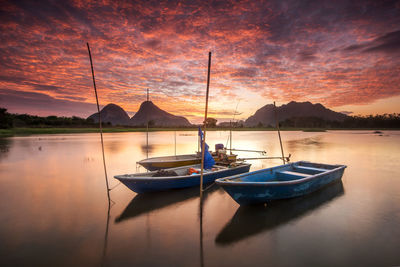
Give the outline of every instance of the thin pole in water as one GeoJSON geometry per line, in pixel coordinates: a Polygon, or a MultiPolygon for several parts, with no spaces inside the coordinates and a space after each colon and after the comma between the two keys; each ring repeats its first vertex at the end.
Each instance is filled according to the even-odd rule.
{"type": "Polygon", "coordinates": [[[230,121],[230,153],[232,156],[232,121],[230,121]]]}
{"type": "Polygon", "coordinates": [[[239,100],[236,106],[236,108],[234,112],[232,120],[230,122],[230,135],[227,140],[226,145],[226,149],[228,145],[228,141],[230,140],[230,147],[231,151],[230,154],[232,154],[232,134],[233,124],[235,120],[235,117],[237,113],[238,106],[240,102],[240,100],[239,100]]]}
{"type": "MultiPolygon", "coordinates": [[[[148,115],[146,112],[146,122],[147,120],[146,127],[146,158],[148,158],[148,151],[149,153],[148,144],[148,138],[149,124],[148,115]]],[[[149,101],[149,89],[147,89],[147,101],[149,101]]]]}
{"type": "Polygon", "coordinates": [[[93,64],[89,43],[87,43],[87,46],[90,60],[92,75],[93,82],[96,100],[98,113],[99,117],[99,124],[101,140],[102,150],[103,161],[105,176],[106,183],[107,189],[107,193],[109,204],[110,206],[110,195],[109,190],[110,192],[109,186],[107,172],[105,159],[104,146],[103,135],[101,117],[101,113],[100,113],[98,97],[97,90],[96,86],[95,79],[93,64]]]}
{"type": "Polygon", "coordinates": [[[174,131],[174,136],[175,150],[175,157],[176,155],[176,131],[174,131]]]}
{"type": "Polygon", "coordinates": [[[277,110],[276,105],[274,100],[274,107],[275,115],[276,125],[278,133],[280,144],[281,152],[282,156],[283,164],[285,164],[285,160],[283,148],[281,138],[279,124],[277,113],[277,110]]]}
{"type": "Polygon", "coordinates": [[[207,79],[206,99],[205,112],[205,116],[203,124],[204,132],[204,137],[203,137],[201,156],[202,154],[201,163],[201,167],[200,186],[200,199],[202,199],[203,189],[203,182],[204,162],[205,149],[206,131],[206,124],[208,108],[209,87],[210,79],[211,58],[211,52],[209,52],[208,72],[207,79]]]}

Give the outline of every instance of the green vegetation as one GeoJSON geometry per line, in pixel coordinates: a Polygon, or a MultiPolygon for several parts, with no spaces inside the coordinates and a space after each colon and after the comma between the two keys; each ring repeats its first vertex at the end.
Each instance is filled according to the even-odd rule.
{"type": "MultiPolygon", "coordinates": [[[[45,134],[54,134],[77,133],[98,133],[100,128],[12,128],[10,129],[0,129],[0,137],[19,135],[45,134]]],[[[108,128],[103,128],[103,132],[107,133],[120,132],[143,132],[147,130],[144,128],[126,128],[112,127],[108,128]]],[[[163,130],[165,129],[159,129],[153,128],[155,129],[149,129],[149,131],[163,130]]]]}
{"type": "Polygon", "coordinates": [[[284,121],[280,122],[280,126],[288,128],[295,127],[307,128],[332,129],[346,129],[353,128],[357,129],[362,128],[376,129],[387,128],[400,128],[400,114],[393,113],[395,114],[390,114],[362,116],[348,116],[345,120],[341,121],[333,121],[327,120],[317,117],[293,117],[284,121]]]}
{"type": "Polygon", "coordinates": [[[42,117],[25,114],[12,114],[8,113],[6,109],[0,107],[0,129],[20,128],[35,127],[39,128],[48,127],[95,127],[96,125],[93,120],[89,120],[81,118],[75,116],[71,117],[62,117],[52,116],[42,117]]]}
{"type": "Polygon", "coordinates": [[[215,128],[217,125],[217,120],[213,118],[210,117],[206,119],[206,127],[211,128],[215,128]]]}

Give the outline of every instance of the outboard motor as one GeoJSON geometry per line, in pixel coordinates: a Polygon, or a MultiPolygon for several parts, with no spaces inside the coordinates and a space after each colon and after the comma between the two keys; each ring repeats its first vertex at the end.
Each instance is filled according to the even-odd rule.
{"type": "Polygon", "coordinates": [[[224,149],[224,145],[222,144],[215,144],[215,151],[218,152],[218,150],[223,150],[224,149]]]}

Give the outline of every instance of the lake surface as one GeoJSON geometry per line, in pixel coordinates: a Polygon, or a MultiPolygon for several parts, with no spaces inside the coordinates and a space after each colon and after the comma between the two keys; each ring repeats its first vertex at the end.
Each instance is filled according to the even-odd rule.
{"type": "MultiPolygon", "coordinates": [[[[7,266],[205,266],[400,266],[400,131],[384,131],[382,135],[367,131],[333,131],[320,133],[282,132],[284,151],[292,154],[291,161],[303,160],[347,165],[342,181],[304,197],[274,203],[266,206],[241,207],[216,185],[207,190],[201,212],[199,202],[199,188],[195,188],[143,195],[137,195],[113,178],[113,175],[136,172],[136,162],[148,156],[174,155],[175,151],[175,132],[155,132],[149,134],[150,148],[146,150],[146,133],[119,133],[105,134],[105,155],[111,187],[116,187],[110,192],[113,203],[109,216],[99,134],[43,135],[0,139],[0,266],[7,266]]],[[[277,132],[233,132],[233,148],[265,150],[269,156],[279,156],[280,150],[277,132]]],[[[176,152],[180,154],[193,153],[197,148],[197,132],[176,132],[176,152]]],[[[228,132],[207,132],[207,143],[213,148],[215,143],[227,143],[228,132]]],[[[253,160],[251,171],[281,164],[279,160],[253,160]]],[[[256,157],[254,153],[238,153],[242,157],[256,157]]]]}

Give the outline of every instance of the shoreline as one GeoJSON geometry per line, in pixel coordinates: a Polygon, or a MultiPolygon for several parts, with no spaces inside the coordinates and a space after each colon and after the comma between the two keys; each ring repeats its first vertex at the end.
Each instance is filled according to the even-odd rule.
{"type": "MultiPolygon", "coordinates": [[[[10,129],[0,129],[0,137],[25,136],[40,134],[62,134],[85,133],[99,133],[99,128],[12,128],[10,129]]],[[[341,130],[358,130],[363,131],[367,130],[372,131],[378,131],[389,130],[396,131],[400,130],[399,128],[327,128],[329,129],[321,128],[281,128],[280,131],[292,131],[315,132],[321,132],[341,130]]],[[[146,132],[146,128],[126,128],[111,127],[107,128],[103,128],[103,133],[112,133],[135,132],[146,132]]],[[[196,127],[194,128],[149,128],[149,132],[170,131],[196,131],[199,129],[196,127]]],[[[276,131],[276,128],[233,128],[232,131],[276,131]]],[[[207,128],[207,131],[230,131],[229,128],[214,127],[216,128],[207,128]]]]}

